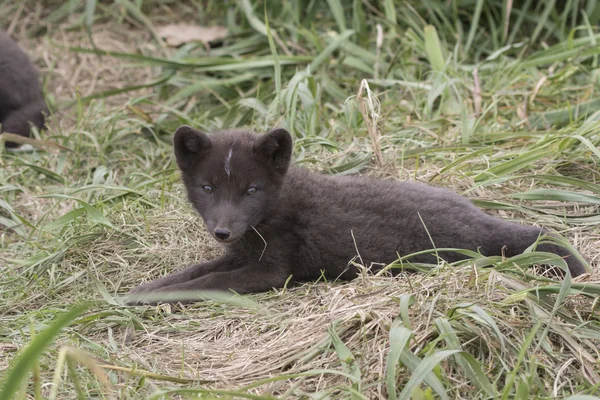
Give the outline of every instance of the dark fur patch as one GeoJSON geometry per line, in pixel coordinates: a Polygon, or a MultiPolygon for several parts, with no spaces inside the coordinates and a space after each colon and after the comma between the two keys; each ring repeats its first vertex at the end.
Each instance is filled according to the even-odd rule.
{"type": "MultiPolygon", "coordinates": [[[[172,291],[216,290],[233,290],[239,293],[257,292],[282,287],[290,275],[296,281],[316,280],[324,273],[328,279],[353,279],[359,270],[348,262],[357,257],[362,264],[376,270],[402,256],[434,248],[439,249],[438,256],[451,262],[465,258],[461,254],[443,249],[468,249],[489,256],[500,255],[513,256],[521,253],[545,233],[543,229],[509,222],[489,215],[473,205],[470,201],[448,190],[417,183],[361,177],[345,177],[316,174],[301,168],[290,166],[292,143],[289,133],[281,128],[262,136],[243,131],[216,132],[210,136],[182,126],[175,135],[175,152],[189,199],[204,220],[211,234],[218,240],[215,230],[231,232],[231,237],[226,240],[226,254],[220,259],[189,267],[171,275],[136,288],[132,294],[172,291]]],[[[573,277],[585,273],[583,265],[564,248],[551,244],[541,244],[536,249],[565,256],[573,277]]],[[[438,262],[435,254],[422,254],[413,257],[410,261],[430,263],[438,262]]]]}
{"type": "MultiPolygon", "coordinates": [[[[43,98],[40,86],[38,73],[27,56],[17,44],[4,32],[0,31],[0,116],[1,132],[8,132],[29,137],[31,124],[41,129],[45,124],[44,113],[47,113],[47,108],[43,98]]],[[[14,143],[6,142],[6,147],[15,147],[14,143]]]]}

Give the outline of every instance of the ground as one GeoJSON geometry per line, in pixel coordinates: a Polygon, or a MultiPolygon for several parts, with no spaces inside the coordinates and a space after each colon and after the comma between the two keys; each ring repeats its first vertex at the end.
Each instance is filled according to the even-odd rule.
{"type": "Polygon", "coordinates": [[[183,4],[166,1],[122,2],[3,2],[0,11],[7,18],[0,23],[27,51],[43,76],[45,96],[52,110],[47,130],[36,134],[36,146],[0,154],[0,370],[8,381],[21,371],[22,381],[12,380],[27,398],[182,398],[203,394],[208,398],[562,398],[577,394],[597,395],[600,330],[597,312],[600,235],[600,149],[598,44],[592,2],[585,2],[589,25],[576,8],[559,8],[503,9],[501,1],[455,9],[454,2],[355,2],[342,8],[342,2],[268,2],[266,16],[264,3],[207,1],[183,4]],[[463,263],[423,266],[421,273],[403,272],[396,277],[365,273],[352,282],[318,282],[230,300],[218,299],[188,306],[124,307],[124,297],[133,286],[169,273],[182,266],[211,259],[221,251],[187,202],[172,155],[171,133],[183,123],[208,131],[241,126],[261,132],[284,125],[295,137],[294,162],[322,172],[372,174],[388,179],[412,179],[457,190],[494,215],[555,230],[570,241],[591,265],[591,274],[570,280],[551,279],[527,267],[539,261],[532,252],[510,260],[476,258],[463,263]],[[227,27],[230,36],[221,43],[191,43],[171,49],[159,37],[159,27],[175,22],[227,27]],[[55,323],[77,304],[85,304],[71,319],[55,323]],[[28,368],[18,352],[33,351],[28,368]]]}

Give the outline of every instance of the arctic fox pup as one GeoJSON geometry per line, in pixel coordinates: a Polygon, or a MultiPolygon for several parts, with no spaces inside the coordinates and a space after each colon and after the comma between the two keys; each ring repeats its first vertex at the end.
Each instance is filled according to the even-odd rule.
{"type": "MultiPolygon", "coordinates": [[[[434,248],[438,251],[412,256],[411,262],[436,263],[439,257],[450,262],[465,259],[463,255],[446,249],[467,249],[488,256],[504,255],[508,257],[520,254],[546,232],[542,229],[510,222],[488,215],[466,199],[451,191],[418,183],[350,176],[329,176],[310,172],[300,167],[290,166],[292,143],[291,135],[285,129],[276,129],[262,136],[246,131],[226,131],[208,135],[183,125],[176,132],[174,138],[175,155],[190,201],[202,217],[211,235],[226,248],[225,254],[218,259],[189,267],[160,279],[139,286],[130,293],[138,297],[159,292],[212,290],[245,293],[258,292],[283,287],[290,276],[294,282],[315,280],[321,278],[350,280],[357,276],[358,268],[351,261],[357,257],[361,264],[377,270],[403,256],[434,248]]],[[[576,257],[560,246],[545,243],[537,246],[537,250],[554,253],[566,258],[572,276],[583,275],[587,271],[576,257]]],[[[134,297],[130,304],[139,303],[134,297]]]]}

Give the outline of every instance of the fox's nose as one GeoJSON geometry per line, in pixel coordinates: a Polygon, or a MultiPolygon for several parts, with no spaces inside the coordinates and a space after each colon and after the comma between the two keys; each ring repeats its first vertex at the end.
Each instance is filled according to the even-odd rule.
{"type": "Polygon", "coordinates": [[[225,240],[229,238],[231,234],[232,233],[228,230],[223,228],[216,228],[215,231],[215,235],[218,239],[223,240],[225,240]]]}

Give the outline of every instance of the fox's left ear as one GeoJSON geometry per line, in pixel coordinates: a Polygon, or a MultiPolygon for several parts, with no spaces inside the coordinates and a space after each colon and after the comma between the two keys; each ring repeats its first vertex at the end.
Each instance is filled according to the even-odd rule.
{"type": "Polygon", "coordinates": [[[285,174],[289,166],[293,147],[291,135],[287,130],[281,128],[272,130],[262,137],[256,147],[257,152],[265,156],[272,164],[279,174],[285,174]]]}

